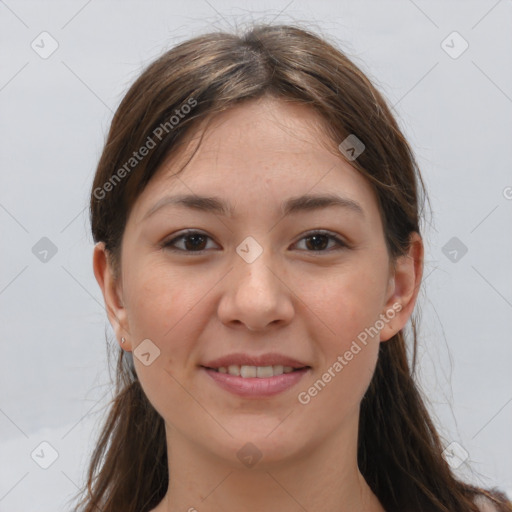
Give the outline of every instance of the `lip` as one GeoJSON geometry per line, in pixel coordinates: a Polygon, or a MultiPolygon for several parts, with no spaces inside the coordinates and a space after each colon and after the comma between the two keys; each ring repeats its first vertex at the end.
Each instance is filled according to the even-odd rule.
{"type": "Polygon", "coordinates": [[[311,369],[310,367],[304,368],[288,373],[266,378],[247,378],[218,372],[210,368],[200,367],[201,371],[205,372],[214,382],[222,388],[236,395],[248,398],[262,398],[275,395],[285,391],[297,384],[311,369]]]}
{"type": "Polygon", "coordinates": [[[263,366],[272,366],[276,365],[289,366],[295,368],[301,368],[309,366],[307,364],[279,353],[272,353],[260,355],[259,356],[241,353],[233,353],[201,364],[202,367],[211,368],[227,367],[232,365],[263,366]]]}

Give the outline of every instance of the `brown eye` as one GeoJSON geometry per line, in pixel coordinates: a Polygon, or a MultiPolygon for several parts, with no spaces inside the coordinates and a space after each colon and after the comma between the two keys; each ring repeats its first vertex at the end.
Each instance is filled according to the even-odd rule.
{"type": "Polygon", "coordinates": [[[334,247],[340,249],[348,247],[346,243],[336,236],[327,232],[318,231],[310,233],[303,237],[300,241],[306,240],[305,247],[307,252],[329,252],[333,247],[332,245],[330,249],[327,249],[329,242],[334,242],[334,247]]]}
{"type": "Polygon", "coordinates": [[[197,231],[190,231],[163,243],[161,247],[168,248],[173,251],[180,252],[202,252],[206,249],[207,241],[208,239],[212,239],[207,235],[197,231]],[[176,245],[179,241],[183,241],[182,247],[178,248],[176,245]]]}
{"type": "MultiPolygon", "coordinates": [[[[207,244],[211,237],[199,231],[189,231],[163,243],[162,247],[175,252],[190,253],[202,253],[208,249],[207,244]],[[182,245],[179,248],[178,244],[182,245]]],[[[308,234],[301,239],[300,242],[305,241],[305,249],[300,249],[309,252],[314,252],[321,253],[330,252],[333,250],[348,248],[347,244],[337,236],[328,232],[316,231],[308,234]]]]}

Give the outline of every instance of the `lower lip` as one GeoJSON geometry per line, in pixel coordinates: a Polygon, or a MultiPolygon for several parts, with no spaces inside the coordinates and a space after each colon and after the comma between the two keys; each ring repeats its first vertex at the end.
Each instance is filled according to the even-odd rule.
{"type": "Polygon", "coordinates": [[[202,367],[202,369],[221,387],[237,395],[247,397],[265,397],[275,395],[293,387],[310,369],[306,368],[288,373],[266,378],[245,378],[216,371],[208,368],[202,367]]]}

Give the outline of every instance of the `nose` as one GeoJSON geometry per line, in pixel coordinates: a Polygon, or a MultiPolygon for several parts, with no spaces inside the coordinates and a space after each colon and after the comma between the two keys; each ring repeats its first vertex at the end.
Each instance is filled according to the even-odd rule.
{"type": "Polygon", "coordinates": [[[218,316],[223,323],[231,327],[243,326],[250,331],[264,331],[272,326],[285,325],[289,324],[294,316],[293,295],[291,284],[286,282],[286,277],[278,265],[271,261],[269,251],[265,251],[254,261],[249,263],[236,256],[235,267],[228,275],[224,281],[224,290],[218,308],[218,316]]]}

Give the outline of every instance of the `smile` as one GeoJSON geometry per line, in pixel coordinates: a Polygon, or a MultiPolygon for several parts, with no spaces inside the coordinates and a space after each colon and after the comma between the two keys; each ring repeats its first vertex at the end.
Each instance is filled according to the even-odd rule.
{"type": "Polygon", "coordinates": [[[262,398],[278,394],[287,390],[294,386],[310,371],[310,367],[297,368],[285,367],[280,365],[263,367],[230,365],[228,367],[210,368],[204,366],[200,367],[213,381],[218,386],[236,395],[248,398],[262,398]]]}
{"type": "Polygon", "coordinates": [[[245,378],[267,378],[293,372],[303,368],[294,368],[290,366],[277,365],[267,366],[236,365],[230,365],[226,367],[222,366],[217,368],[209,368],[220,373],[238,376],[245,378]]]}

